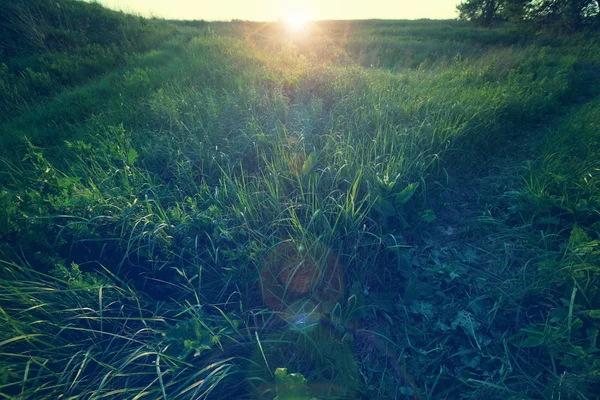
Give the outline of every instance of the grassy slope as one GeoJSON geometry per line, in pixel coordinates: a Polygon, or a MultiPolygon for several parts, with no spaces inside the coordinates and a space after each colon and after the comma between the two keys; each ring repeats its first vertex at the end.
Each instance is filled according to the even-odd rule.
{"type": "Polygon", "coordinates": [[[7,53],[3,101],[16,107],[0,126],[5,160],[0,197],[0,234],[3,257],[1,303],[2,393],[36,398],[105,396],[182,398],[274,396],[272,370],[278,366],[304,374],[314,395],[321,398],[391,397],[403,394],[421,398],[534,398],[558,396],[588,399],[598,386],[597,333],[598,198],[596,172],[598,39],[591,34],[550,40],[523,37],[507,28],[479,31],[457,22],[326,22],[315,25],[310,35],[294,37],[276,24],[241,23],[188,25],[136,19],[77,2],[65,2],[57,19],[39,2],[47,29],[69,37],[81,32],[71,24],[60,25],[76,12],[113,19],[123,33],[142,28],[146,37],[133,46],[118,35],[102,45],[129,54],[116,63],[64,61],[83,73],[77,80],[63,79],[39,59],[61,59],[95,41],[90,29],[77,42],[46,49],[26,35],[13,49],[27,49],[27,54],[7,53]],[[52,80],[49,92],[28,89],[26,67],[52,80]],[[303,276],[310,276],[310,295],[301,295],[303,276]],[[16,90],[26,101],[18,103],[8,96],[16,90]],[[309,266],[318,265],[320,279],[309,266]]]}

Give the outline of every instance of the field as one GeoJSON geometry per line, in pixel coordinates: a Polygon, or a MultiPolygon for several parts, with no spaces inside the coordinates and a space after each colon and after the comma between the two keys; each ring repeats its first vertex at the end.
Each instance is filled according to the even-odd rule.
{"type": "Polygon", "coordinates": [[[550,32],[522,32],[507,24],[484,30],[459,21],[319,21],[296,33],[283,23],[179,21],[145,19],[70,0],[0,4],[0,396],[9,399],[406,399],[600,399],[600,251],[600,34],[587,32],[558,36],[550,32]]]}

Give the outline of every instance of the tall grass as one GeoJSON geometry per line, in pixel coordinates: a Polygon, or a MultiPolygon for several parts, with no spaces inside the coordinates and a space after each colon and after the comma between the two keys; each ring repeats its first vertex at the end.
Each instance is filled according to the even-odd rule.
{"type": "Polygon", "coordinates": [[[68,267],[60,265],[50,274],[37,273],[31,267],[2,262],[2,290],[0,294],[2,319],[1,364],[3,372],[1,386],[5,398],[54,398],[59,395],[80,398],[131,397],[207,398],[220,382],[230,374],[233,366],[228,358],[204,365],[196,365],[180,356],[169,354],[169,347],[176,345],[176,340],[164,337],[170,319],[164,317],[163,311],[120,282],[114,283],[108,278],[93,278],[83,275],[75,263],[68,267]]]}
{"type": "MultiPolygon", "coordinates": [[[[591,382],[598,363],[591,350],[579,355],[587,334],[593,336],[597,250],[594,122],[596,100],[569,117],[564,110],[596,96],[597,38],[582,35],[548,43],[504,28],[481,31],[457,22],[318,22],[303,36],[293,36],[280,25],[242,22],[194,24],[147,20],[111,14],[127,33],[140,23],[147,38],[125,46],[130,55],[114,64],[102,61],[93,74],[81,60],[72,60],[82,79],[61,80],[49,66],[19,70],[19,59],[0,70],[7,87],[26,85],[19,79],[50,80],[50,91],[31,94],[31,100],[2,123],[3,160],[0,220],[2,275],[1,384],[6,397],[179,398],[275,397],[275,368],[303,373],[314,396],[328,398],[413,396],[423,398],[477,398],[494,392],[517,398],[552,396],[544,387],[578,381],[591,382]],[[515,201],[506,221],[495,221],[491,212],[461,224],[459,244],[438,233],[447,220],[444,199],[457,175],[475,177],[489,159],[518,139],[537,144],[544,126],[564,124],[549,137],[543,161],[533,165],[522,189],[503,196],[515,201]],[[494,243],[514,234],[532,244],[535,260],[526,260],[504,247],[481,256],[477,237],[493,237],[494,243]],[[523,304],[569,292],[542,331],[536,315],[522,323],[523,304]],[[548,356],[555,364],[535,375],[548,356]],[[543,231],[543,244],[537,243],[538,227],[543,231]],[[567,375],[562,375],[556,362],[563,362],[567,375]],[[533,261],[539,270],[529,273],[533,261]]],[[[64,57],[41,49],[42,58],[64,57]]],[[[573,392],[586,397],[586,388],[573,392]]]]}

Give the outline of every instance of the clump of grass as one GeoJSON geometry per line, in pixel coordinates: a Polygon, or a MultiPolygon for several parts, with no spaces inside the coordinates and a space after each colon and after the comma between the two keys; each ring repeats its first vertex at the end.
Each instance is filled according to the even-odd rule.
{"type": "Polygon", "coordinates": [[[545,320],[533,323],[523,331],[522,346],[541,352],[551,359],[555,382],[551,392],[557,395],[570,396],[574,393],[589,394],[597,390],[598,381],[595,377],[598,370],[598,360],[595,356],[597,321],[593,316],[597,301],[598,259],[597,241],[600,236],[596,199],[598,187],[596,174],[598,149],[594,125],[598,117],[598,101],[593,101],[580,107],[572,114],[564,118],[558,127],[546,133],[546,143],[541,157],[529,166],[524,181],[519,212],[524,219],[542,232],[545,254],[537,265],[539,271],[532,282],[536,298],[560,299],[547,313],[545,320]],[[572,385],[575,380],[579,383],[577,389],[572,385]]]}
{"type": "MultiPolygon", "coordinates": [[[[126,46],[130,55],[112,65],[112,53],[101,46],[89,50],[97,72],[79,58],[70,59],[73,68],[55,71],[46,64],[22,75],[36,87],[19,116],[1,125],[13,134],[1,138],[10,150],[3,165],[0,219],[3,258],[2,309],[6,321],[1,330],[6,375],[0,382],[10,395],[41,398],[62,396],[191,398],[239,396],[273,397],[276,368],[303,373],[314,396],[326,398],[416,396],[435,397],[470,396],[543,396],[546,383],[594,382],[584,371],[597,368],[594,356],[597,244],[594,118],[597,102],[593,102],[550,137],[543,163],[534,164],[520,198],[514,190],[501,198],[512,202],[505,221],[496,216],[503,207],[492,199],[475,218],[469,210],[483,205],[456,190],[453,200],[444,202],[445,188],[459,173],[470,179],[477,174],[476,162],[523,135],[535,143],[538,125],[550,121],[566,107],[596,93],[580,72],[598,64],[595,41],[552,48],[508,29],[474,30],[459,22],[320,22],[305,39],[282,35],[278,24],[231,23],[189,24],[138,19],[149,38],[126,46]],[[545,323],[526,307],[540,297],[555,304],[545,323]],[[81,72],[78,80],[44,88],[70,70],[81,72]],[[454,226],[444,226],[453,207],[466,213],[454,226]],[[535,244],[529,252],[511,249],[519,241],[535,244]],[[34,108],[50,92],[57,98],[34,108]],[[16,348],[27,343],[27,350],[19,356],[16,348]],[[179,35],[163,41],[165,31],[179,35]],[[561,378],[561,363],[569,372],[561,378]],[[549,357],[553,368],[542,367],[549,357]]],[[[0,73],[12,96],[28,90],[7,64],[0,73]]]]}
{"type": "Polygon", "coordinates": [[[1,303],[2,324],[0,345],[2,353],[1,365],[3,373],[0,387],[5,395],[26,398],[55,398],[59,396],[82,398],[161,396],[175,398],[206,398],[220,382],[230,374],[233,366],[230,359],[219,360],[207,365],[198,366],[186,359],[170,356],[163,334],[169,325],[169,318],[161,315],[161,310],[152,306],[144,296],[127,287],[106,278],[83,275],[75,263],[70,268],[59,264],[51,274],[36,272],[30,267],[2,261],[0,273],[2,277],[1,303]]]}

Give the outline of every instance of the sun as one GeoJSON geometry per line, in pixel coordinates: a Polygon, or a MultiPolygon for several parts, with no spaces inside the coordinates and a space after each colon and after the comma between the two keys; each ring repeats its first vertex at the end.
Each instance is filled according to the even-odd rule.
{"type": "Polygon", "coordinates": [[[289,9],[284,20],[292,31],[297,32],[305,30],[308,24],[308,18],[307,14],[304,10],[298,9],[289,9]]]}

